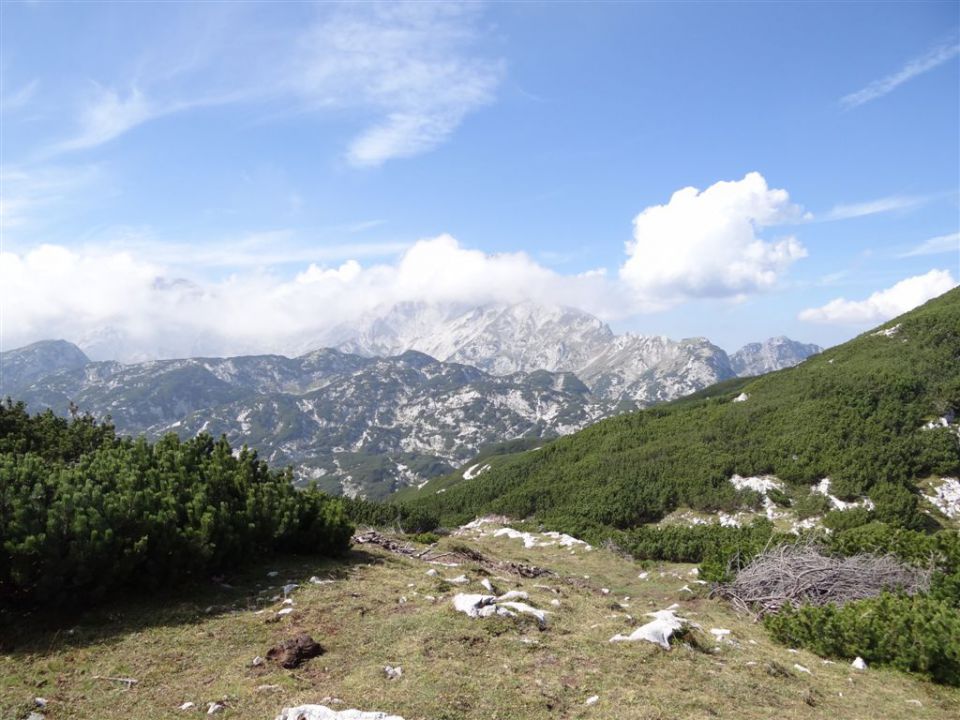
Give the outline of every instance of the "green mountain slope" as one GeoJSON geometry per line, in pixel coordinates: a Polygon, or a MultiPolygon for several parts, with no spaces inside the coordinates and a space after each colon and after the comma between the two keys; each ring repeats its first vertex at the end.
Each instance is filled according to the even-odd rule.
{"type": "Polygon", "coordinates": [[[956,425],[926,429],[923,424],[960,408],[960,292],[958,288],[915,310],[792,368],[751,380],[734,382],[674,403],[606,420],[538,449],[503,458],[478,478],[447,485],[439,494],[432,482],[408,502],[452,525],[488,512],[536,518],[570,531],[629,527],[656,521],[680,505],[703,511],[730,510],[760,498],[732,487],[730,476],[773,474],[801,492],[828,476],[832,481],[831,492],[842,499],[868,495],[876,504],[877,519],[915,527],[925,519],[918,511],[917,480],[960,473],[960,449],[956,425]]]}

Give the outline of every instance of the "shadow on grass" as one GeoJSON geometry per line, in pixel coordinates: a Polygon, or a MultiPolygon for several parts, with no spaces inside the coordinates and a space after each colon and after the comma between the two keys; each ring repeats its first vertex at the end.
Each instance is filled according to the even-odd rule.
{"type": "Polygon", "coordinates": [[[283,595],[282,587],[291,582],[305,587],[315,575],[321,581],[346,579],[360,566],[382,563],[386,558],[355,548],[340,558],[300,555],[280,555],[258,561],[235,572],[154,593],[115,591],[104,602],[88,607],[28,610],[21,607],[11,608],[0,606],[0,653],[11,656],[44,654],[68,648],[82,648],[90,645],[107,644],[124,636],[154,627],[195,625],[216,616],[265,609],[278,609],[280,601],[270,599],[283,595]]]}

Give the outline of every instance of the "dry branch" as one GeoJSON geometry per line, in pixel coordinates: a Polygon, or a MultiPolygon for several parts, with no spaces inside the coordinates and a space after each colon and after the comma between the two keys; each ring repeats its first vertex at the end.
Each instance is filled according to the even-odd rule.
{"type": "Polygon", "coordinates": [[[800,543],[769,547],[738,572],[734,581],[716,588],[715,594],[728,600],[738,609],[758,617],[777,612],[785,605],[796,607],[805,604],[820,606],[833,603],[839,606],[851,601],[874,597],[885,591],[901,591],[911,595],[929,589],[931,570],[907,565],[893,555],[858,554],[850,557],[827,556],[818,545],[800,543]]]}
{"type": "Polygon", "coordinates": [[[358,544],[371,544],[376,545],[392,553],[432,563],[442,557],[461,562],[474,562],[491,571],[508,573],[530,578],[553,575],[554,573],[548,569],[507,560],[496,560],[468,547],[464,546],[445,552],[436,552],[432,547],[420,552],[414,546],[400,542],[383,535],[376,530],[370,529],[355,535],[352,541],[358,544]]]}

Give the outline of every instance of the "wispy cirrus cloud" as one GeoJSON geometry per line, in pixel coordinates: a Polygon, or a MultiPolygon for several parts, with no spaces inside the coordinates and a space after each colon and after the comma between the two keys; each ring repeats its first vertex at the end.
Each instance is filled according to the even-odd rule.
{"type": "Polygon", "coordinates": [[[79,113],[79,127],[72,137],[59,143],[54,147],[54,151],[66,151],[90,148],[110,141],[142,123],[172,111],[170,108],[164,109],[148,99],[140,89],[133,87],[125,94],[113,89],[95,85],[94,95],[88,99],[79,113]]]}
{"type": "Polygon", "coordinates": [[[960,44],[952,43],[937,46],[922,56],[912,59],[896,72],[872,82],[863,88],[840,98],[840,104],[845,109],[852,109],[884,96],[891,92],[901,85],[916,77],[932,70],[956,57],[960,52],[960,44]]]}
{"type": "Polygon", "coordinates": [[[479,49],[481,8],[475,4],[419,3],[322,5],[314,22],[291,37],[278,53],[275,38],[251,37],[243,47],[224,42],[223,53],[207,52],[153,78],[149,72],[124,85],[111,86],[94,83],[78,113],[78,121],[72,134],[49,149],[52,154],[89,149],[108,143],[144,123],[200,107],[245,103],[261,106],[270,116],[301,112],[359,118],[367,125],[349,143],[344,156],[354,166],[377,166],[389,160],[425,153],[446,141],[470,113],[491,102],[506,68],[500,59],[488,56],[479,49]],[[249,57],[273,57],[273,62],[250,69],[249,57]]]}
{"type": "Polygon", "coordinates": [[[920,206],[930,201],[930,196],[912,196],[896,195],[858,203],[836,205],[829,212],[817,219],[824,221],[830,221],[850,219],[883,213],[909,210],[920,206]]]}
{"type": "Polygon", "coordinates": [[[942,235],[930,238],[909,250],[897,256],[903,258],[930,255],[949,253],[956,253],[960,254],[960,231],[948,234],[942,235]]]}
{"type": "Polygon", "coordinates": [[[71,167],[47,166],[38,167],[0,166],[0,220],[5,230],[27,227],[43,221],[52,206],[62,205],[69,201],[78,201],[78,195],[89,188],[100,175],[100,169],[94,165],[71,167]]]}
{"type": "Polygon", "coordinates": [[[21,109],[27,106],[35,96],[40,83],[38,79],[35,79],[9,93],[5,87],[0,92],[0,113],[7,114],[21,109]]]}
{"type": "Polygon", "coordinates": [[[351,165],[375,166],[393,158],[406,157],[428,151],[446,140],[469,113],[491,102],[504,71],[504,62],[478,52],[478,6],[469,4],[418,3],[344,5],[322,19],[302,37],[293,64],[291,86],[316,108],[356,108],[371,111],[377,119],[350,142],[346,156],[351,165]]]}

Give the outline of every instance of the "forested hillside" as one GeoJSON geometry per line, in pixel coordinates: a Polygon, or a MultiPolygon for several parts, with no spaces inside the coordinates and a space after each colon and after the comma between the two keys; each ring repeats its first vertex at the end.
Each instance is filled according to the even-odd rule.
{"type": "Polygon", "coordinates": [[[810,486],[829,476],[833,493],[840,498],[870,497],[876,506],[870,518],[914,528],[928,521],[918,510],[917,480],[960,473],[960,446],[955,425],[924,428],[926,423],[960,408],[960,290],[953,290],[917,309],[792,368],[748,381],[734,381],[681,401],[609,419],[538,449],[503,458],[479,478],[450,484],[441,493],[430,483],[411,501],[421,512],[435,515],[446,524],[456,524],[488,512],[535,518],[568,531],[583,532],[599,528],[626,528],[657,521],[680,505],[703,511],[731,510],[745,503],[759,503],[759,494],[736,489],[729,481],[732,476],[774,475],[789,484],[800,502],[807,502],[810,486]]]}

